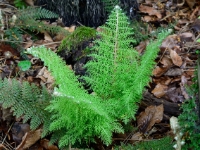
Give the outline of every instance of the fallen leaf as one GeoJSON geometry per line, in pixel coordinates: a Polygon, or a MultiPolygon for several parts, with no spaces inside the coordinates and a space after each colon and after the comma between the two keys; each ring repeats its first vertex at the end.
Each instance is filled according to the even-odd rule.
{"type": "Polygon", "coordinates": [[[178,38],[178,37],[175,33],[174,35],[170,35],[166,38],[165,39],[162,43],[160,47],[161,50],[164,51],[167,49],[172,49],[177,46],[180,46],[177,44],[179,43],[178,38]]]}
{"type": "Polygon", "coordinates": [[[181,40],[183,43],[188,42],[194,42],[194,40],[195,38],[193,33],[189,32],[185,32],[183,33],[182,33],[179,35],[181,40]]]}
{"type": "Polygon", "coordinates": [[[187,86],[187,81],[188,81],[186,77],[183,75],[181,77],[181,81],[180,86],[182,94],[183,95],[185,99],[189,99],[189,96],[186,90],[185,86],[187,86]]]}
{"type": "Polygon", "coordinates": [[[44,148],[46,149],[44,150],[59,150],[57,146],[53,145],[52,145],[48,142],[50,141],[46,139],[42,139],[40,142],[40,145],[44,148]]]}
{"type": "Polygon", "coordinates": [[[170,57],[169,59],[169,57],[165,55],[161,60],[160,63],[163,64],[163,67],[171,68],[169,67],[173,66],[173,62],[172,61],[170,57]]]}
{"type": "Polygon", "coordinates": [[[45,31],[43,31],[44,35],[44,38],[46,41],[53,42],[53,40],[49,34],[50,33],[48,33],[45,31]]]}
{"type": "Polygon", "coordinates": [[[145,41],[141,41],[143,42],[140,42],[138,46],[135,47],[135,48],[138,52],[139,53],[141,54],[145,49],[147,45],[147,42],[145,41]]]}
{"type": "Polygon", "coordinates": [[[26,49],[32,46],[33,45],[33,41],[31,40],[30,40],[24,44],[23,47],[25,49],[26,49]]]}
{"type": "Polygon", "coordinates": [[[69,27],[65,27],[63,28],[71,33],[74,32],[74,31],[76,27],[77,26],[73,25],[69,27]]]}
{"type": "Polygon", "coordinates": [[[144,133],[150,130],[155,123],[160,123],[162,121],[163,117],[163,113],[164,109],[163,104],[162,104],[158,106],[152,106],[152,105],[147,107],[145,110],[146,111],[141,112],[139,116],[137,118],[137,122],[140,130],[144,133]]]}
{"type": "Polygon", "coordinates": [[[148,13],[150,16],[153,15],[157,16],[157,18],[161,19],[162,17],[161,13],[157,10],[152,7],[147,6],[143,5],[140,5],[139,8],[140,11],[144,13],[148,13]]]}
{"type": "Polygon", "coordinates": [[[171,49],[170,50],[170,56],[172,60],[172,61],[174,64],[175,65],[180,67],[181,66],[183,62],[181,57],[176,53],[177,52],[171,49]]]}
{"type": "Polygon", "coordinates": [[[151,91],[152,95],[153,93],[155,97],[156,96],[158,98],[160,98],[166,94],[168,87],[168,86],[158,83],[155,88],[151,91]]]}
{"type": "Polygon", "coordinates": [[[157,79],[153,78],[153,82],[156,84],[160,84],[159,83],[163,85],[169,85],[171,82],[172,80],[173,79],[167,76],[161,76],[163,77],[155,78],[157,79]]]}
{"type": "Polygon", "coordinates": [[[183,74],[183,69],[179,68],[171,68],[163,75],[170,76],[179,76],[183,74]]]}
{"type": "Polygon", "coordinates": [[[166,96],[164,97],[170,101],[175,102],[173,103],[182,102],[185,100],[182,94],[180,87],[177,88],[175,85],[174,87],[168,88],[168,90],[165,95],[166,96]]]}
{"type": "Polygon", "coordinates": [[[143,137],[142,135],[144,135],[139,132],[136,132],[136,133],[132,135],[131,140],[136,141],[140,141],[144,138],[143,137]]]}
{"type": "Polygon", "coordinates": [[[22,137],[28,132],[30,131],[30,125],[26,123],[23,123],[15,122],[11,129],[12,133],[13,140],[18,144],[22,141],[22,137]]]}
{"type": "Polygon", "coordinates": [[[26,3],[31,6],[34,6],[34,1],[32,0],[25,0],[26,3]]]}
{"type": "Polygon", "coordinates": [[[168,67],[163,67],[155,66],[157,67],[153,70],[153,74],[155,77],[159,77],[163,75],[168,69],[168,67]]]}
{"type": "Polygon", "coordinates": [[[37,129],[39,130],[30,131],[25,134],[22,139],[22,143],[21,141],[20,145],[17,146],[16,150],[23,150],[28,148],[37,142],[41,137],[42,129],[37,129]]]}
{"type": "Polygon", "coordinates": [[[186,2],[190,8],[191,9],[192,9],[196,2],[196,0],[186,0],[186,2]]]}

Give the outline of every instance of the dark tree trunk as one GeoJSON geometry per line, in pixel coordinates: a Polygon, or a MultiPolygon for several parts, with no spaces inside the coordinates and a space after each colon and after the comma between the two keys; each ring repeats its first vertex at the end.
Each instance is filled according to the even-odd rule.
{"type": "MultiPolygon", "coordinates": [[[[103,24],[107,18],[108,15],[104,8],[103,4],[101,0],[37,0],[36,5],[44,5],[44,7],[48,9],[57,13],[62,18],[65,25],[69,26],[73,24],[80,24],[78,23],[88,26],[95,27],[99,26],[103,24]]],[[[132,19],[136,17],[137,15],[138,6],[137,4],[137,0],[120,0],[120,4],[119,5],[126,11],[128,16],[132,19]]]]}

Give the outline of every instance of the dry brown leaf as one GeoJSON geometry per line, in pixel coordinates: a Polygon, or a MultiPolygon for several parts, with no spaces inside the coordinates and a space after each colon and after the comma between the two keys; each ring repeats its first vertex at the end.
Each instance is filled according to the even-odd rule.
{"type": "Polygon", "coordinates": [[[153,79],[153,81],[155,84],[159,84],[159,83],[163,85],[169,85],[171,82],[172,80],[173,79],[167,76],[163,76],[155,79],[153,79]]]}
{"type": "Polygon", "coordinates": [[[153,20],[151,16],[144,16],[143,18],[142,16],[142,21],[147,22],[149,22],[153,20]]]}
{"type": "Polygon", "coordinates": [[[171,48],[170,51],[170,56],[172,60],[172,61],[174,64],[175,65],[180,67],[183,63],[182,58],[175,52],[177,51],[172,50],[171,48]]]}
{"type": "Polygon", "coordinates": [[[140,42],[138,46],[134,48],[139,52],[137,53],[140,53],[141,54],[145,49],[147,45],[147,42],[145,41],[141,41],[143,42],[140,42]]]}
{"type": "Polygon", "coordinates": [[[183,74],[183,69],[179,68],[171,68],[163,75],[170,76],[179,76],[183,74]]]}
{"type": "Polygon", "coordinates": [[[160,123],[162,121],[163,117],[163,113],[164,109],[163,104],[162,104],[158,106],[152,106],[152,105],[147,107],[145,110],[146,111],[141,112],[139,116],[137,118],[137,122],[140,129],[143,133],[144,133],[150,130],[155,123],[160,123]]]}
{"type": "Polygon", "coordinates": [[[140,5],[139,8],[140,11],[144,13],[148,13],[150,16],[153,15],[157,16],[157,18],[161,19],[162,17],[161,13],[157,10],[156,10],[152,7],[147,6],[143,5],[140,5]]]}
{"type": "Polygon", "coordinates": [[[169,100],[170,101],[175,102],[173,103],[182,102],[185,100],[182,94],[180,87],[178,88],[175,86],[174,86],[170,88],[169,87],[167,93],[165,94],[165,98],[169,100]]]}
{"type": "Polygon", "coordinates": [[[136,132],[136,133],[132,135],[131,140],[136,141],[140,141],[144,138],[143,137],[142,135],[144,135],[139,132],[136,132]]]}
{"type": "Polygon", "coordinates": [[[188,81],[186,77],[183,75],[181,77],[180,89],[181,87],[182,95],[183,95],[185,99],[189,99],[189,96],[186,90],[185,86],[187,86],[187,81],[188,81]]]}
{"type": "Polygon", "coordinates": [[[157,67],[153,70],[153,74],[155,77],[159,77],[163,75],[168,69],[167,67],[163,67],[155,66],[157,67]]]}
{"type": "Polygon", "coordinates": [[[196,2],[196,0],[186,0],[186,2],[189,6],[191,9],[192,9],[196,2]]]}
{"type": "Polygon", "coordinates": [[[24,44],[23,47],[25,49],[29,48],[33,45],[33,41],[31,40],[30,40],[24,44]]]}
{"type": "Polygon", "coordinates": [[[165,39],[162,43],[160,48],[163,52],[164,51],[167,49],[172,49],[177,46],[178,46],[178,36],[176,35],[170,35],[166,38],[165,39]]]}
{"type": "Polygon", "coordinates": [[[72,32],[74,32],[74,31],[76,27],[77,26],[73,25],[69,27],[65,27],[63,28],[71,33],[72,32]]]}
{"type": "Polygon", "coordinates": [[[53,40],[49,34],[49,33],[45,31],[43,32],[44,34],[44,40],[51,42],[53,42],[53,40]]]}
{"type": "Polygon", "coordinates": [[[32,0],[25,0],[26,3],[30,6],[34,6],[34,1],[32,0]]]}
{"type": "Polygon", "coordinates": [[[42,129],[37,129],[39,130],[30,131],[26,133],[22,139],[22,141],[19,146],[15,149],[18,150],[23,150],[28,148],[37,142],[41,137],[42,129]]]}
{"type": "Polygon", "coordinates": [[[154,96],[156,96],[158,98],[160,98],[166,94],[168,87],[168,86],[158,83],[155,88],[150,92],[154,94],[154,96]]]}
{"type": "Polygon", "coordinates": [[[169,59],[169,57],[165,55],[161,60],[160,63],[163,64],[163,67],[171,68],[169,67],[173,66],[173,62],[172,61],[170,57],[169,59]]]}
{"type": "Polygon", "coordinates": [[[44,150],[59,150],[57,146],[53,145],[50,145],[49,141],[47,139],[43,139],[40,141],[40,145],[44,148],[46,149],[44,150]]]}
{"type": "Polygon", "coordinates": [[[43,86],[45,83],[48,88],[53,88],[54,80],[54,79],[51,75],[49,71],[48,71],[46,67],[43,67],[39,72],[37,76],[36,77],[36,78],[40,78],[41,79],[41,83],[43,86]]]}
{"type": "Polygon", "coordinates": [[[183,43],[188,42],[194,42],[194,40],[195,38],[193,33],[189,32],[185,32],[183,33],[182,33],[179,35],[181,40],[183,43]]]}

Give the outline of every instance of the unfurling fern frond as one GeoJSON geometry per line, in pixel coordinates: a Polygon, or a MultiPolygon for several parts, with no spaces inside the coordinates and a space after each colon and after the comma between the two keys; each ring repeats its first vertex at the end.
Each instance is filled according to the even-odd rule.
{"type": "MultiPolygon", "coordinates": [[[[28,122],[26,121],[31,120],[30,123],[31,129],[36,129],[40,124],[44,124],[45,127],[48,127],[50,123],[49,118],[50,118],[50,114],[49,112],[45,110],[46,106],[50,103],[51,97],[51,96],[44,87],[41,91],[36,85],[32,84],[31,85],[27,82],[23,82],[21,83],[15,79],[5,79],[0,81],[0,102],[4,108],[11,108],[11,109],[16,117],[20,117],[23,116],[23,122],[28,122]]],[[[44,127],[43,135],[46,135],[48,131],[44,127]]]]}
{"type": "Polygon", "coordinates": [[[76,142],[80,142],[83,140],[88,142],[94,139],[95,135],[103,140],[105,144],[109,144],[111,142],[112,132],[122,132],[121,127],[112,116],[111,118],[104,109],[105,106],[102,103],[99,97],[88,94],[86,90],[84,90],[82,86],[79,82],[73,71],[67,66],[57,54],[43,46],[39,47],[32,47],[27,49],[28,53],[40,58],[48,68],[55,80],[55,83],[59,86],[54,91],[54,98],[46,109],[52,113],[50,131],[52,131],[54,135],[52,141],[59,140],[59,146],[62,147],[72,144],[72,145],[76,142]]]}

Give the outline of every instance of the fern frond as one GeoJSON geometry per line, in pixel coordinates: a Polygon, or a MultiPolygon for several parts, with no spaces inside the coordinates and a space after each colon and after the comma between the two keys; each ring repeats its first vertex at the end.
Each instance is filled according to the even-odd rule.
{"type": "Polygon", "coordinates": [[[55,53],[48,49],[43,46],[39,47],[32,47],[27,49],[28,53],[40,58],[44,61],[44,63],[48,68],[55,80],[55,82],[59,87],[55,89],[54,94],[56,95],[47,108],[48,112],[49,111],[53,114],[51,118],[52,122],[50,126],[50,130],[54,133],[58,133],[62,132],[66,132],[59,137],[59,146],[62,147],[72,144],[72,145],[76,142],[85,141],[89,141],[95,137],[93,136],[97,136],[103,140],[105,144],[111,143],[111,136],[114,131],[118,132],[122,132],[120,125],[116,123],[114,118],[110,117],[104,109],[105,106],[102,104],[100,98],[90,95],[85,91],[80,83],[79,83],[77,78],[74,73],[55,53]]]}
{"type": "MultiPolygon", "coordinates": [[[[16,117],[20,117],[23,116],[23,122],[28,122],[26,121],[31,120],[30,125],[33,130],[37,128],[40,124],[49,124],[50,113],[43,109],[48,105],[51,98],[50,94],[49,94],[44,87],[42,91],[34,84],[31,85],[27,82],[23,82],[21,83],[15,79],[5,79],[2,81],[1,79],[0,84],[0,102],[4,108],[11,108],[11,109],[16,117]]],[[[48,134],[46,130],[45,133],[43,131],[43,134],[48,134]]]]}
{"type": "Polygon", "coordinates": [[[113,98],[119,99],[123,95],[123,91],[128,88],[132,85],[133,76],[139,64],[138,63],[139,56],[138,52],[132,49],[130,43],[134,43],[136,41],[130,37],[134,34],[132,30],[129,26],[128,18],[126,16],[118,6],[117,6],[110,15],[106,25],[102,26],[103,32],[99,33],[101,39],[95,41],[95,45],[93,48],[94,52],[89,56],[93,56],[93,60],[87,63],[85,66],[87,69],[89,76],[84,78],[91,86],[92,90],[99,96],[106,100],[106,99],[113,98]]]}
{"type": "Polygon", "coordinates": [[[119,0],[102,0],[102,1],[104,5],[105,10],[110,13],[114,8],[115,6],[119,4],[119,0]]]}
{"type": "Polygon", "coordinates": [[[17,14],[16,15],[19,20],[23,20],[34,19],[34,20],[47,18],[48,19],[54,18],[58,18],[58,15],[55,13],[41,7],[28,7],[21,10],[18,10],[17,14]]]}
{"type": "Polygon", "coordinates": [[[16,13],[16,20],[14,20],[14,25],[20,28],[27,29],[31,31],[35,31],[40,32],[46,31],[52,34],[61,34],[65,36],[69,34],[69,32],[61,27],[60,26],[56,26],[45,24],[41,21],[39,20],[41,19],[45,19],[58,18],[58,15],[50,11],[40,7],[27,7],[27,8],[20,10],[16,13]]]}
{"type": "Polygon", "coordinates": [[[72,50],[71,49],[76,47],[80,45],[84,42],[95,37],[96,35],[96,30],[92,28],[83,26],[79,26],[81,27],[76,28],[76,30],[71,34],[65,37],[62,41],[59,47],[58,48],[58,52],[66,48],[67,48],[68,51],[72,50]]]}
{"type": "Polygon", "coordinates": [[[65,36],[69,34],[69,32],[61,27],[59,26],[54,26],[46,24],[45,24],[42,22],[37,20],[29,19],[30,20],[25,20],[18,22],[17,20],[16,25],[17,27],[18,25],[18,27],[23,29],[27,29],[31,31],[36,31],[42,33],[45,31],[47,31],[49,33],[54,34],[58,34],[58,33],[63,35],[65,36]]]}
{"type": "Polygon", "coordinates": [[[141,58],[138,53],[138,52],[130,47],[130,43],[136,41],[130,37],[133,33],[132,29],[129,26],[128,19],[119,7],[120,6],[116,6],[113,12],[112,11],[106,24],[102,28],[103,32],[99,33],[101,38],[101,39],[95,41],[94,52],[89,56],[93,56],[93,60],[87,63],[85,66],[87,69],[89,75],[84,78],[98,96],[105,100],[106,109],[110,112],[110,115],[122,120],[126,123],[132,118],[134,118],[136,112],[138,107],[137,104],[141,100],[143,92],[150,79],[155,62],[161,41],[170,33],[166,32],[162,33],[158,38],[158,40],[149,44],[145,53],[141,58]]]}
{"type": "MultiPolygon", "coordinates": [[[[155,64],[155,60],[157,57],[157,53],[158,53],[160,49],[159,46],[160,46],[162,41],[170,34],[170,32],[166,30],[163,30],[162,32],[158,34],[157,40],[153,41],[147,45],[145,53],[141,57],[140,65],[139,65],[137,70],[133,77],[132,84],[125,92],[124,90],[124,95],[122,96],[122,100],[125,107],[120,107],[116,108],[118,114],[114,114],[120,116],[121,116],[125,123],[132,118],[136,118],[134,116],[136,111],[138,107],[137,105],[133,105],[133,103],[139,103],[142,98],[143,93],[145,88],[145,86],[147,86],[150,81],[153,69],[155,64]],[[126,111],[123,110],[126,109],[126,111]]],[[[118,106],[120,105],[115,105],[118,106]]]]}

